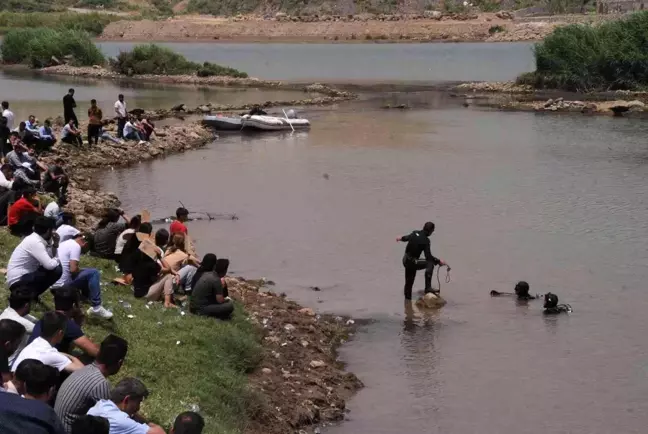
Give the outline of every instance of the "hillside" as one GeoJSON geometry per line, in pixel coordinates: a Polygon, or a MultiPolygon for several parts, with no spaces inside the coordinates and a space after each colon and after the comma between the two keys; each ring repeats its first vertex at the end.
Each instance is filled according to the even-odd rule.
{"type": "Polygon", "coordinates": [[[107,12],[111,11],[126,12],[136,15],[142,14],[147,17],[166,16],[177,14],[204,14],[226,16],[246,15],[250,14],[269,17],[281,12],[290,15],[336,15],[383,14],[422,14],[426,11],[440,11],[450,13],[475,12],[492,12],[500,10],[514,10],[531,7],[543,9],[550,13],[563,13],[570,10],[579,9],[591,0],[474,0],[470,1],[460,0],[42,0],[0,0],[0,11],[19,12],[37,12],[64,11],[73,8],[84,8],[107,12]]]}

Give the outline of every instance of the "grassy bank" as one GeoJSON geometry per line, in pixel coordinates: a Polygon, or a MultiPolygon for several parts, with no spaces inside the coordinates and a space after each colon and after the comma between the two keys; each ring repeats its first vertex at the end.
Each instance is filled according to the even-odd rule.
{"type": "Polygon", "coordinates": [[[542,42],[536,45],[534,51],[536,63],[536,71],[521,75],[518,79],[518,84],[528,84],[540,89],[558,89],[583,92],[613,90],[632,90],[645,89],[648,85],[648,31],[648,12],[638,12],[622,20],[607,22],[597,26],[587,25],[574,25],[558,28],[542,42]]]}
{"type": "Polygon", "coordinates": [[[61,30],[82,30],[94,36],[100,35],[105,27],[112,21],[122,20],[125,18],[110,14],[94,13],[82,14],[70,12],[33,12],[29,13],[17,12],[5,12],[0,12],[0,33],[4,34],[13,29],[24,28],[37,28],[37,27],[61,30]]]}
{"type": "MultiPolygon", "coordinates": [[[[148,418],[168,429],[176,415],[197,405],[207,422],[204,434],[236,434],[244,430],[250,416],[262,408],[262,399],[248,389],[246,372],[257,366],[261,359],[260,337],[253,326],[246,319],[239,305],[232,320],[226,323],[182,313],[178,310],[164,310],[159,302],[148,306],[144,301],[134,299],[128,288],[111,286],[108,282],[117,276],[113,262],[84,256],[81,261],[82,267],[94,267],[102,270],[102,286],[104,303],[115,315],[112,321],[87,320],[83,330],[97,343],[110,333],[116,333],[129,341],[129,351],[125,365],[117,377],[110,380],[113,384],[123,376],[136,376],[144,381],[152,394],[143,404],[142,411],[148,418]]],[[[0,229],[0,266],[5,268],[10,255],[19,240],[0,229]]],[[[5,309],[8,292],[3,284],[0,288],[0,308],[5,309]]],[[[54,306],[48,293],[44,299],[49,306],[54,306]]],[[[38,308],[34,314],[39,317],[43,310],[38,308]]]]}
{"type": "Polygon", "coordinates": [[[115,59],[111,59],[111,67],[115,72],[126,75],[142,75],[146,74],[161,75],[182,75],[186,74],[191,75],[195,74],[200,77],[217,76],[227,76],[239,78],[248,78],[247,73],[231,68],[222,66],[208,62],[201,64],[187,60],[185,57],[167,48],[152,44],[136,45],[131,51],[125,52],[121,52],[115,59]]]}
{"type": "Polygon", "coordinates": [[[103,64],[105,60],[100,50],[91,40],[89,34],[83,31],[41,28],[13,29],[6,34],[0,48],[3,62],[10,64],[28,64],[34,67],[41,67],[46,66],[50,63],[53,56],[61,60],[68,56],[72,56],[71,63],[76,66],[89,66],[97,64],[103,64]]]}

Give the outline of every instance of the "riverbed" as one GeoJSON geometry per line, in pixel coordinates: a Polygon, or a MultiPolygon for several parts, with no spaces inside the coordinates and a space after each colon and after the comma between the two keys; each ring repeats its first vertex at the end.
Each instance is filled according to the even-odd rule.
{"type": "MultiPolygon", "coordinates": [[[[460,101],[432,92],[396,95],[328,108],[310,108],[301,113],[313,123],[311,132],[255,136],[223,135],[204,149],[102,175],[103,188],[116,192],[129,212],[147,207],[155,217],[168,215],[182,202],[195,211],[238,214],[237,221],[192,222],[189,229],[201,253],[212,252],[231,259],[233,273],[249,277],[266,277],[278,283],[276,289],[322,311],[348,314],[366,321],[350,345],[342,347],[341,357],[367,386],[349,404],[348,421],[326,430],[331,434],[415,432],[434,433],[641,433],[647,424],[648,362],[645,348],[648,265],[646,213],[648,209],[648,149],[645,144],[648,122],[633,119],[500,112],[461,107],[460,101]],[[452,265],[452,281],[446,284],[441,273],[441,289],[449,304],[436,314],[410,317],[402,298],[403,272],[400,262],[404,246],[394,239],[420,227],[428,219],[438,224],[432,240],[433,252],[452,265]],[[490,299],[489,290],[509,291],[519,279],[529,280],[532,293],[553,292],[575,309],[571,316],[543,317],[539,300],[522,306],[507,298],[490,299]],[[414,109],[401,111],[379,109],[383,102],[413,103],[414,109]]],[[[281,67],[299,81],[306,72],[335,81],[357,64],[369,64],[378,82],[389,73],[392,80],[506,80],[523,71],[509,66],[529,62],[517,44],[499,44],[500,63],[472,56],[468,44],[457,45],[451,56],[465,68],[449,69],[454,61],[436,62],[422,51],[419,57],[435,74],[417,78],[420,68],[398,62],[401,50],[444,50],[451,45],[422,45],[331,45],[341,50],[393,47],[381,63],[358,55],[327,58],[335,67],[314,69],[319,59],[285,60],[281,67]]],[[[252,69],[282,72],[278,65],[258,63],[252,69]]],[[[186,51],[202,52],[201,44],[186,44],[186,51]]],[[[178,91],[176,99],[192,98],[190,91],[178,91]]],[[[236,44],[243,52],[256,48],[236,44]]],[[[420,274],[415,288],[424,286],[420,274]]],[[[219,53],[221,43],[210,48],[219,53]]],[[[42,81],[30,83],[37,90],[42,81]]]]}

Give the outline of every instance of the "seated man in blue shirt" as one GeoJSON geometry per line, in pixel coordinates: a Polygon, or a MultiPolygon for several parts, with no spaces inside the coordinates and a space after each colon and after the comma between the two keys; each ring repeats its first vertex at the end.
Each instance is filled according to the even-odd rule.
{"type": "Polygon", "coordinates": [[[52,129],[50,120],[45,120],[43,125],[38,129],[39,141],[42,147],[48,149],[56,143],[56,137],[52,129]]]}
{"type": "Polygon", "coordinates": [[[88,411],[88,415],[106,418],[109,422],[110,426],[110,434],[165,434],[164,429],[158,425],[150,423],[149,424],[137,422],[134,418],[139,410],[142,401],[148,396],[149,392],[143,383],[139,380],[135,378],[124,378],[115,386],[111,392],[109,400],[101,400],[93,407],[88,411]]]}
{"type": "MultiPolygon", "coordinates": [[[[64,337],[61,343],[55,346],[58,351],[69,354],[73,345],[82,350],[88,356],[92,358],[96,358],[99,352],[99,346],[86,336],[81,328],[83,315],[79,307],[79,289],[69,286],[65,286],[54,289],[54,302],[56,311],[64,314],[68,319],[64,337]]],[[[42,319],[35,326],[30,339],[30,342],[41,335],[42,319]]]]}

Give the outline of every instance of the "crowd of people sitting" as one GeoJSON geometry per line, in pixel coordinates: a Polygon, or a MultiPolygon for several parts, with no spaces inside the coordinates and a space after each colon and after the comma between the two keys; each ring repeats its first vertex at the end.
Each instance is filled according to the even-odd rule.
{"type": "MultiPolygon", "coordinates": [[[[81,267],[83,253],[114,261],[124,275],[115,283],[132,286],[134,296],[150,302],[160,301],[168,308],[176,308],[183,302],[191,313],[225,320],[230,318],[234,310],[225,279],[230,262],[209,252],[200,261],[193,251],[186,224],[190,212],[180,207],[169,229],[161,228],[154,233],[146,211],[129,219],[122,210],[109,209],[93,233],[83,233],[75,227],[75,215],[63,210],[66,201],[60,200],[43,210],[30,193],[19,199],[30,204],[29,212],[15,217],[17,202],[11,205],[8,215],[16,219],[22,239],[10,256],[5,275],[10,294],[9,305],[0,315],[0,369],[2,376],[0,387],[0,423],[12,428],[5,432],[64,433],[135,433],[162,434],[165,430],[154,424],[147,423],[138,415],[139,405],[148,393],[143,383],[136,378],[124,378],[111,391],[106,378],[117,373],[125,359],[128,345],[124,339],[110,334],[100,345],[84,333],[83,322],[85,315],[111,321],[114,314],[103,306],[99,270],[81,267]],[[32,304],[41,302],[39,297],[49,289],[53,294],[54,310],[45,313],[38,319],[30,315],[32,304]],[[90,305],[84,314],[80,304],[83,297],[90,305]],[[32,221],[30,212],[38,215],[32,221]],[[25,404],[22,399],[33,401],[25,404]]],[[[197,413],[182,413],[175,422],[173,433],[200,433],[204,423],[197,413]]],[[[18,204],[19,209],[28,209],[27,205],[18,204]]]]}
{"type": "MultiPolygon", "coordinates": [[[[84,333],[83,326],[85,316],[93,316],[101,320],[111,321],[114,315],[102,302],[101,277],[99,270],[82,266],[84,253],[115,262],[124,277],[115,280],[115,284],[130,286],[135,297],[150,302],[161,302],[165,308],[187,307],[192,314],[228,320],[234,311],[225,279],[230,262],[211,253],[199,259],[190,240],[186,223],[189,218],[189,211],[180,207],[170,227],[154,230],[147,211],[130,218],[121,210],[109,208],[93,232],[83,232],[77,228],[75,215],[66,210],[69,179],[64,159],[58,158],[49,166],[40,161],[38,154],[57,140],[48,121],[40,129],[32,116],[12,132],[14,117],[4,101],[0,128],[9,141],[0,143],[3,151],[0,172],[0,225],[6,225],[11,234],[22,239],[11,254],[6,271],[6,282],[9,289],[9,305],[0,315],[0,425],[3,433],[109,434],[160,434],[165,432],[160,426],[144,421],[138,413],[140,404],[148,395],[145,385],[137,378],[124,378],[111,389],[106,379],[120,371],[129,346],[123,338],[111,334],[98,344],[84,333]],[[43,304],[41,297],[49,289],[53,295],[55,309],[45,312],[39,320],[30,314],[33,303],[43,304]],[[38,193],[52,193],[55,199],[44,206],[47,197],[38,193]],[[90,305],[85,310],[81,309],[82,300],[90,305]]],[[[122,94],[115,104],[119,137],[136,140],[147,140],[153,132],[153,125],[146,122],[138,123],[128,117],[124,100],[122,94]]],[[[65,126],[61,140],[77,145],[83,143],[75,112],[74,92],[72,88],[64,99],[65,126]]],[[[170,434],[199,434],[205,421],[196,413],[189,412],[178,415],[170,434]]],[[[88,142],[92,144],[105,137],[102,113],[93,99],[89,113],[88,142]]]]}

